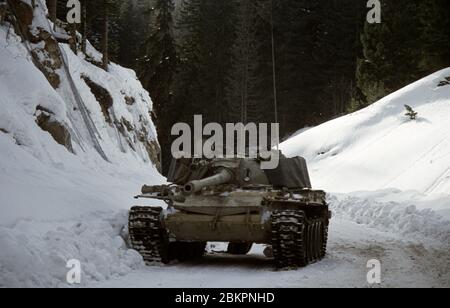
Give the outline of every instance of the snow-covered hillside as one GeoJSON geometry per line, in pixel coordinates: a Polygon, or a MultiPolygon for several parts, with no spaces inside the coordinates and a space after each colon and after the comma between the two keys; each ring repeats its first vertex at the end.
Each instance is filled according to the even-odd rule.
{"type": "Polygon", "coordinates": [[[333,192],[351,192],[364,190],[369,191],[384,189],[414,190],[424,194],[437,193],[450,193],[450,85],[445,81],[450,80],[450,69],[445,69],[408,86],[390,95],[365,109],[350,115],[345,116],[308,130],[284,142],[281,147],[286,155],[303,155],[308,161],[314,187],[333,192]],[[412,121],[405,116],[405,104],[411,106],[419,115],[418,120],[412,121]]]}
{"type": "Polygon", "coordinates": [[[37,1],[34,11],[24,2],[20,9],[31,11],[33,18],[29,26],[31,40],[23,42],[8,22],[0,28],[0,286],[56,286],[65,282],[66,261],[76,257],[85,263],[84,274],[92,280],[101,280],[144,264],[138,254],[127,249],[124,240],[120,235],[127,221],[126,211],[134,204],[133,197],[144,183],[160,183],[165,180],[157,171],[159,150],[154,126],[151,119],[152,104],[148,93],[143,89],[134,72],[111,63],[107,72],[92,63],[102,57],[92,46],[88,46],[88,62],[83,54],[74,54],[66,43],[57,44],[45,15],[47,10],[43,1],[37,1]]]}

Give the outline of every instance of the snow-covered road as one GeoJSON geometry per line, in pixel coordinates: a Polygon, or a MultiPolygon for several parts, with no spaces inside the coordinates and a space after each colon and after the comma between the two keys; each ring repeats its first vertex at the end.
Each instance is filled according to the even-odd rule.
{"type": "Polygon", "coordinates": [[[203,259],[194,263],[147,267],[124,276],[99,283],[92,283],[91,287],[170,287],[193,288],[245,288],[258,287],[267,288],[290,287],[433,287],[450,287],[450,256],[448,252],[448,247],[427,246],[423,243],[416,241],[406,241],[400,237],[390,233],[385,233],[350,221],[339,219],[334,219],[330,228],[330,238],[328,255],[324,260],[306,268],[293,271],[274,271],[270,262],[262,254],[262,246],[256,246],[248,256],[240,257],[230,256],[220,253],[210,253],[203,259]],[[382,263],[381,285],[369,285],[366,278],[368,270],[367,262],[372,259],[377,259],[382,263]]]}

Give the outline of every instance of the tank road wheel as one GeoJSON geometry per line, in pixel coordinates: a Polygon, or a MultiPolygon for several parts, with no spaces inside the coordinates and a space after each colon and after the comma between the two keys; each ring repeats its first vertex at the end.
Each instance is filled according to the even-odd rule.
{"type": "Polygon", "coordinates": [[[322,236],[321,258],[325,257],[327,251],[328,233],[328,224],[323,222],[321,222],[322,236]]]}
{"type": "Polygon", "coordinates": [[[313,241],[314,243],[313,236],[313,229],[311,224],[308,224],[307,227],[307,255],[308,263],[310,263],[314,260],[313,253],[313,241]]]}
{"type": "Polygon", "coordinates": [[[139,252],[147,265],[154,263],[161,263],[166,264],[170,261],[168,252],[169,250],[169,241],[167,232],[163,227],[161,218],[163,209],[158,207],[134,207],[130,210],[129,219],[129,234],[132,248],[139,252]]]}
{"type": "Polygon", "coordinates": [[[237,255],[245,255],[249,253],[253,245],[253,243],[242,243],[230,242],[228,245],[227,252],[228,254],[237,255]]]}
{"type": "Polygon", "coordinates": [[[320,223],[320,221],[317,221],[314,226],[315,231],[314,244],[314,255],[316,260],[322,259],[321,258],[322,242],[320,234],[321,234],[320,223]]]}
{"type": "Polygon", "coordinates": [[[309,252],[310,258],[310,263],[315,262],[316,258],[316,235],[315,222],[314,222],[310,224],[310,232],[311,230],[310,239],[310,254],[309,252]]]}
{"type": "Polygon", "coordinates": [[[320,220],[318,223],[317,221],[316,228],[317,231],[316,236],[316,258],[318,259],[322,259],[323,255],[322,257],[323,238],[322,223],[320,220]]]}
{"type": "Polygon", "coordinates": [[[313,220],[308,223],[308,233],[307,237],[308,239],[307,250],[308,262],[312,263],[322,259],[325,256],[327,236],[327,228],[322,220],[313,220]]]}
{"type": "Polygon", "coordinates": [[[271,216],[272,236],[272,245],[275,264],[277,268],[293,268],[306,266],[308,264],[307,253],[307,223],[304,211],[294,210],[287,210],[285,211],[274,211],[271,216]]]}

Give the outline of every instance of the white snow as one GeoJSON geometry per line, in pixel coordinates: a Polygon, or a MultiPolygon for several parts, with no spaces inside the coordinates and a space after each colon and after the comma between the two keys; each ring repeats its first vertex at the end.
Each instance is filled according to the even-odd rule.
{"type": "MultiPolygon", "coordinates": [[[[422,242],[427,242],[428,244],[443,245],[450,248],[450,219],[434,209],[436,199],[432,198],[427,202],[420,198],[416,199],[394,201],[396,194],[401,194],[400,192],[387,190],[369,193],[339,194],[329,196],[329,202],[332,210],[338,218],[353,221],[359,224],[378,229],[385,232],[396,234],[404,239],[409,240],[415,239],[422,242]]],[[[440,201],[447,206],[446,213],[448,213],[448,207],[450,200],[450,196],[448,196],[440,201]]]]}
{"type": "Polygon", "coordinates": [[[125,241],[120,235],[127,236],[123,229],[127,219],[127,211],[123,211],[116,215],[99,212],[95,212],[75,220],[64,221],[54,220],[20,220],[10,228],[0,226],[0,287],[67,287],[66,275],[69,270],[66,266],[67,260],[78,259],[82,265],[82,285],[86,285],[86,282],[101,281],[126,274],[135,269],[143,269],[142,259],[137,252],[127,249],[125,241]]]}
{"type": "Polygon", "coordinates": [[[126,288],[154,288],[167,287],[190,288],[194,287],[207,288],[304,288],[354,287],[359,288],[384,287],[448,287],[450,279],[448,249],[431,248],[415,242],[406,242],[392,233],[386,233],[359,225],[351,221],[334,218],[330,230],[330,234],[328,254],[324,260],[302,269],[286,271],[274,271],[272,261],[265,258],[262,253],[264,247],[259,245],[255,246],[248,256],[231,256],[219,251],[225,247],[214,248],[214,253],[209,254],[201,260],[185,264],[178,264],[174,263],[168,266],[157,266],[136,270],[128,275],[92,284],[93,287],[126,288]],[[381,260],[381,285],[369,284],[366,279],[368,271],[367,262],[373,259],[381,260]]]}

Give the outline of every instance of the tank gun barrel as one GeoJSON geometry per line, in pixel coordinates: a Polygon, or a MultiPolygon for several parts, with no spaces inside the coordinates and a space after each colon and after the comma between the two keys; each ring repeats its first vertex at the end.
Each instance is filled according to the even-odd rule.
{"type": "Polygon", "coordinates": [[[232,181],[233,177],[233,172],[226,168],[219,168],[217,174],[210,177],[200,180],[192,181],[185,185],[183,190],[186,195],[190,195],[200,191],[205,187],[221,185],[226,184],[232,181]]]}

